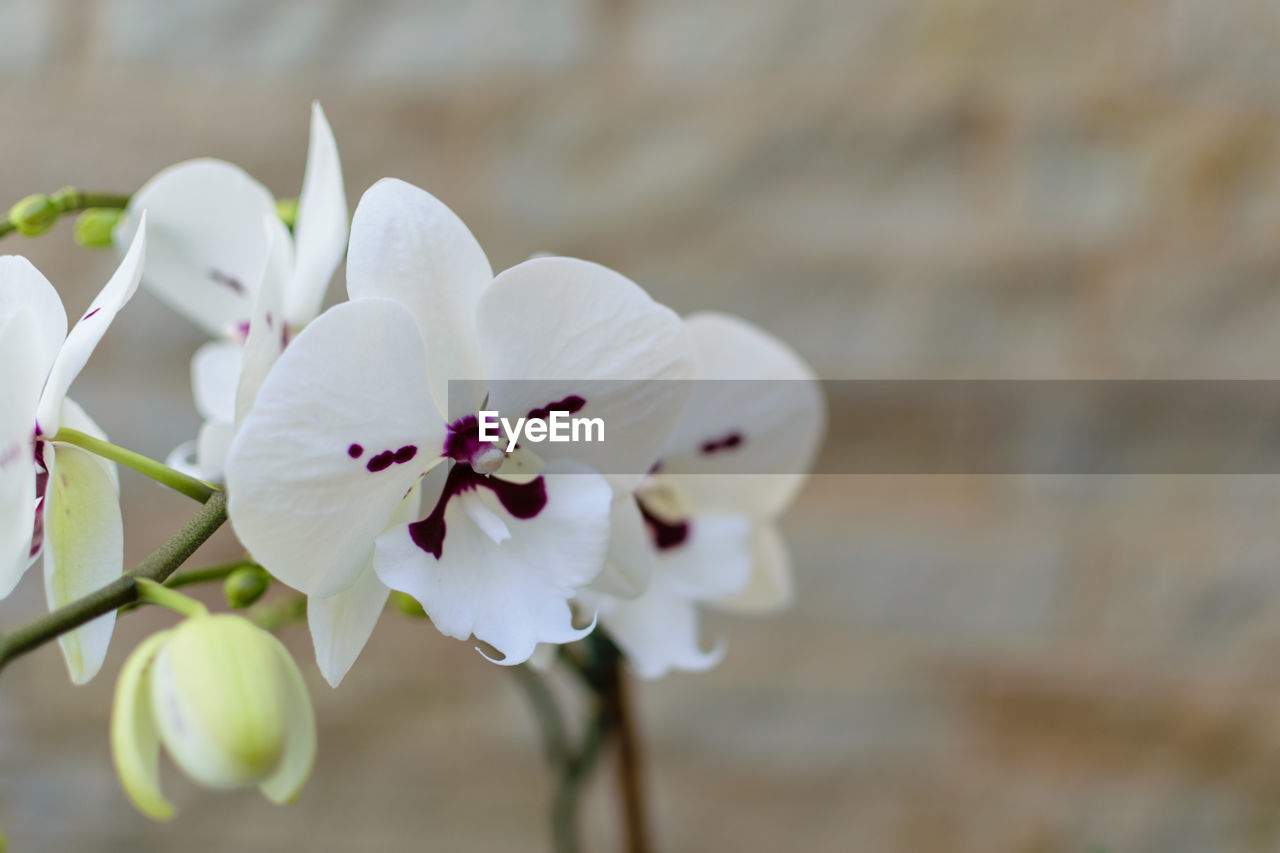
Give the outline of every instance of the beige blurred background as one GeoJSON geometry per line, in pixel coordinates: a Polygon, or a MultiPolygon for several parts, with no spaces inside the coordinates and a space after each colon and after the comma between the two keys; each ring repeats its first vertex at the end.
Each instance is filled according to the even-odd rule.
{"type": "MultiPolygon", "coordinates": [[[[310,100],[321,99],[339,141],[351,204],[374,179],[391,174],[429,188],[467,220],[499,268],[543,250],[586,256],[624,271],[682,313],[713,307],[741,314],[790,341],[827,378],[1275,378],[1280,362],[1280,2],[1234,0],[474,0],[466,4],[339,0],[0,0],[0,203],[66,185],[129,192],[165,164],[204,154],[237,161],[283,197],[300,187],[310,100]]],[[[818,477],[813,480],[785,522],[799,577],[796,607],[771,621],[714,619],[707,637],[728,636],[730,656],[717,670],[640,689],[656,829],[664,851],[1275,851],[1280,840],[1280,482],[1266,477],[818,477]]],[[[304,628],[286,632],[313,689],[322,731],[318,770],[298,805],[276,810],[253,794],[215,795],[168,774],[180,819],[154,826],[132,812],[114,781],[105,737],[113,678],[132,643],[169,617],[145,612],[123,618],[104,672],[90,687],[72,688],[52,648],[18,662],[0,678],[0,824],[14,851],[545,850],[548,786],[532,721],[509,675],[423,624],[388,615],[342,689],[331,691],[315,673],[304,628]]],[[[195,431],[186,365],[201,336],[144,293],[120,318],[72,393],[121,442],[159,457],[195,431]]],[[[0,249],[28,254],[60,288],[72,314],[86,306],[114,261],[74,247],[66,224],[40,240],[6,239],[0,249]]],[[[136,476],[123,478],[129,561],[143,557],[192,510],[136,476]]],[[[615,850],[615,812],[602,776],[586,813],[591,850],[615,850]]],[[[37,572],[0,609],[0,626],[42,607],[37,572]]],[[[838,464],[844,413],[838,399],[825,465],[838,464]]],[[[236,554],[225,537],[205,549],[209,562],[236,554]]]]}

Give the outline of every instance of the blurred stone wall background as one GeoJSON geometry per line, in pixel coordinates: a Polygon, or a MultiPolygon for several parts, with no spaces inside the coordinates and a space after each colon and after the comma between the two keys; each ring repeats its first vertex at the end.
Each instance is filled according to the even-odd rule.
{"type": "MultiPolygon", "coordinates": [[[[284,197],[300,186],[310,99],[320,98],[339,138],[351,203],[376,178],[392,174],[431,189],[467,220],[499,268],[543,249],[589,257],[624,271],[682,313],[713,307],[742,314],[789,340],[828,378],[1274,378],[1280,366],[1280,3],[1268,0],[477,0],[464,4],[386,0],[0,0],[0,201],[66,185],[129,192],[165,164],[204,154],[235,160],[284,197]]],[[[707,636],[728,635],[730,656],[714,673],[646,685],[641,692],[659,837],[668,851],[1272,851],[1280,844],[1280,486],[1267,477],[820,477],[816,477],[786,521],[800,580],[796,607],[770,622],[713,620],[707,636]]],[[[423,625],[389,615],[340,691],[316,676],[304,628],[285,635],[307,670],[322,728],[318,770],[298,805],[278,811],[252,795],[210,795],[169,774],[180,820],[155,826],[132,813],[113,779],[105,732],[114,675],[131,644],[167,617],[145,612],[123,619],[104,673],[88,688],[71,688],[52,648],[19,662],[0,679],[0,825],[15,850],[545,850],[547,785],[533,726],[509,675],[423,625]]],[[[121,317],[72,393],[123,443],[159,456],[195,431],[186,366],[201,337],[143,293],[121,317]]],[[[36,241],[7,238],[2,250],[29,254],[60,288],[72,314],[86,305],[114,261],[73,247],[67,225],[36,241]]],[[[131,562],[162,541],[190,509],[127,473],[123,483],[131,562]]],[[[587,816],[592,849],[612,850],[612,803],[598,787],[587,816]]],[[[35,572],[0,609],[7,626],[42,604],[35,572]]],[[[826,465],[841,453],[842,403],[836,399],[826,465]]],[[[226,537],[205,548],[210,561],[236,553],[226,537]]]]}

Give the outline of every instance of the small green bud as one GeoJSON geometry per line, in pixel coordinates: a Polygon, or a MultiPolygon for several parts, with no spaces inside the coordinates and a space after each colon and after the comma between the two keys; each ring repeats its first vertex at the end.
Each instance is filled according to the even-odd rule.
{"type": "Polygon", "coordinates": [[[295,227],[298,211],[298,199],[280,199],[276,201],[276,210],[278,218],[287,226],[291,229],[295,227]]]}
{"type": "Polygon", "coordinates": [[[52,197],[46,194],[32,194],[18,201],[10,210],[8,216],[9,221],[22,235],[31,237],[38,236],[50,230],[57,221],[62,211],[60,204],[52,197]]]}
{"type": "Polygon", "coordinates": [[[253,566],[246,566],[231,573],[224,581],[223,592],[230,607],[238,609],[249,607],[261,598],[270,584],[270,577],[263,569],[253,566]]]}
{"type": "Polygon", "coordinates": [[[112,235],[123,214],[123,210],[106,208],[90,208],[81,213],[76,221],[74,236],[77,243],[85,248],[109,248],[112,244],[112,235]]]}
{"type": "Polygon", "coordinates": [[[425,618],[426,614],[420,603],[411,596],[405,593],[397,591],[392,591],[389,600],[392,606],[403,614],[415,618],[425,618]]]}

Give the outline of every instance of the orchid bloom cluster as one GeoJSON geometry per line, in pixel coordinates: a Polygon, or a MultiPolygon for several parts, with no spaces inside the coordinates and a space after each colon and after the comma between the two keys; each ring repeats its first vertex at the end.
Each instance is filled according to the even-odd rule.
{"type": "MultiPolygon", "coordinates": [[[[0,592],[8,592],[42,552],[48,604],[56,608],[121,576],[123,537],[114,466],[59,439],[59,428],[106,438],[65,393],[97,341],[140,283],[211,337],[191,362],[192,391],[204,425],[167,460],[171,467],[225,489],[229,522],[255,563],[307,598],[306,615],[319,671],[337,687],[362,651],[393,591],[415,599],[440,634],[474,643],[483,656],[502,665],[547,664],[555,647],[604,630],[642,678],[706,669],[723,658],[725,643],[705,641],[698,623],[703,607],[758,614],[784,606],[792,595],[791,566],[775,522],[791,503],[816,455],[826,422],[823,401],[810,368],[786,345],[744,320],[712,312],[681,318],[620,274],[585,260],[540,256],[495,274],[485,253],[459,217],[424,189],[386,178],[366,190],[350,219],[335,138],[319,106],[314,107],[304,181],[291,224],[267,189],[234,164],[198,159],[164,169],[132,196],[112,235],[124,261],[69,335],[60,301],[50,284],[21,257],[0,258],[0,346],[8,404],[0,412],[0,592]],[[526,415],[566,412],[609,424],[608,444],[534,444],[486,438],[479,418],[485,409],[526,415]],[[345,257],[346,299],[321,312],[330,282],[345,257]]],[[[275,639],[241,619],[182,604],[188,620],[140,645],[120,674],[112,739],[118,768],[134,804],[156,818],[172,813],[158,790],[157,763],[161,743],[189,775],[216,788],[253,784],[281,802],[297,795],[314,755],[314,721],[297,668],[275,639]]],[[[83,684],[101,668],[114,625],[113,612],[59,638],[73,681],[83,684]]]]}

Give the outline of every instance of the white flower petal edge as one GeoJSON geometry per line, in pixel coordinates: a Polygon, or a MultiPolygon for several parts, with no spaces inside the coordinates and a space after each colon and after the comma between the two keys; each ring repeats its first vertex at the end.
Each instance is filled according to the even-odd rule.
{"type": "Polygon", "coordinates": [[[56,430],[56,425],[60,423],[60,411],[63,398],[119,311],[129,300],[137,290],[146,254],[146,213],[140,219],[138,231],[123,260],[107,283],[95,298],[84,315],[69,332],[54,361],[37,409],[37,425],[44,424],[56,430]]]}
{"type": "Polygon", "coordinates": [[[295,261],[292,279],[283,305],[285,318],[291,324],[301,327],[318,315],[329,283],[346,250],[348,239],[348,211],[338,150],[332,130],[319,103],[313,103],[307,161],[294,232],[295,261]]]}
{"type": "MultiPolygon", "coordinates": [[[[47,446],[43,455],[50,471],[44,505],[44,582],[49,608],[53,610],[104,586],[119,577],[123,570],[123,525],[114,482],[96,457],[74,446],[47,446]]],[[[101,670],[115,623],[116,613],[111,611],[59,637],[59,643],[73,683],[84,684],[101,670]]]]}
{"type": "Polygon", "coordinates": [[[232,443],[226,465],[230,520],[241,541],[272,574],[307,595],[328,596],[343,591],[357,579],[369,548],[407,492],[436,457],[445,429],[426,394],[425,352],[415,323],[406,309],[389,300],[367,299],[337,305],[312,322],[289,346],[264,381],[255,404],[232,443]],[[372,455],[401,451],[402,462],[375,469],[372,455]]]}
{"type": "MultiPolygon", "coordinates": [[[[546,504],[536,516],[522,520],[509,515],[487,489],[474,492],[490,511],[512,528],[512,536],[498,543],[473,523],[459,501],[448,502],[443,519],[448,533],[439,559],[416,544],[409,526],[394,527],[376,540],[374,567],[384,584],[416,598],[441,634],[463,640],[472,636],[499,651],[502,665],[520,664],[532,655],[538,643],[564,643],[580,639],[593,628],[575,629],[568,600],[599,573],[607,545],[612,491],[605,478],[574,462],[552,461],[540,474],[545,484],[546,504]]],[[[424,486],[425,504],[431,502],[432,490],[424,486]]]]}
{"type": "MultiPolygon", "coordinates": [[[[317,665],[327,682],[336,688],[350,669],[370,638],[391,591],[378,578],[373,568],[372,551],[356,580],[348,589],[334,596],[309,598],[307,605],[307,620],[316,655],[317,665]]],[[[420,489],[416,486],[397,508],[387,527],[407,524],[416,518],[419,510],[420,489]]]]}
{"type": "MultiPolygon", "coordinates": [[[[66,337],[67,321],[64,308],[55,288],[24,256],[0,256],[0,320],[22,313],[31,327],[30,360],[32,372],[39,375],[40,384],[44,383],[66,337]]],[[[5,375],[13,373],[6,370],[5,375]]]]}
{"type": "Polygon", "coordinates": [[[215,337],[232,336],[238,325],[249,318],[267,246],[260,222],[276,217],[275,202],[269,190],[237,166],[220,160],[202,159],[179,163],[160,172],[135,193],[113,238],[120,249],[132,240],[144,211],[150,218],[151,248],[144,274],[145,285],[171,308],[215,337]]]}
{"type": "MultiPolygon", "coordinates": [[[[6,402],[0,408],[0,598],[8,596],[24,574],[31,561],[31,541],[35,519],[36,469],[33,456],[32,435],[36,404],[47,365],[42,365],[32,309],[24,308],[0,317],[0,364],[6,365],[0,372],[0,398],[6,402]]],[[[7,280],[0,274],[0,293],[7,280]]]]}
{"type": "Polygon", "coordinates": [[[455,388],[454,411],[450,410],[448,381],[485,378],[474,329],[477,302],[493,280],[492,267],[476,239],[454,212],[428,192],[396,179],[386,178],[375,183],[361,198],[353,218],[347,262],[347,291],[352,300],[381,296],[398,301],[412,312],[422,331],[427,354],[430,392],[440,412],[447,414],[450,421],[465,414],[473,414],[481,399],[464,400],[455,388]]]}
{"type": "Polygon", "coordinates": [[[681,415],[691,389],[688,382],[666,381],[690,378],[695,366],[690,338],[681,319],[624,276],[605,267],[578,259],[552,257],[527,261],[500,273],[479,301],[477,316],[478,337],[490,382],[490,407],[519,415],[582,390],[588,380],[585,403],[575,416],[602,418],[609,431],[604,442],[539,446],[539,455],[550,459],[564,453],[608,475],[611,482],[623,489],[635,485],[655,461],[681,415]]]}

